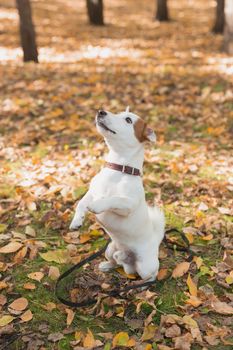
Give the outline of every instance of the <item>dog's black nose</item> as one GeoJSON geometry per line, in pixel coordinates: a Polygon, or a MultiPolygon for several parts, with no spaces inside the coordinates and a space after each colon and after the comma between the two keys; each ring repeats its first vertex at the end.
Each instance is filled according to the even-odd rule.
{"type": "Polygon", "coordinates": [[[101,117],[103,117],[107,115],[107,114],[108,113],[103,110],[99,110],[98,112],[98,116],[101,117]]]}

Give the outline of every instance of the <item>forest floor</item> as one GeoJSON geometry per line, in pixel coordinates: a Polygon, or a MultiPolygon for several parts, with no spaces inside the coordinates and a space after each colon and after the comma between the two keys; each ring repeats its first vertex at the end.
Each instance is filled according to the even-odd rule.
{"type": "MultiPolygon", "coordinates": [[[[19,45],[17,15],[13,1],[0,0],[0,36],[1,40],[0,87],[0,158],[1,162],[0,175],[0,309],[0,349],[60,349],[119,349],[123,347],[141,350],[159,349],[166,350],[232,349],[233,299],[233,244],[232,240],[233,228],[233,171],[232,147],[233,129],[233,59],[221,52],[222,37],[211,35],[214,12],[214,1],[174,0],[169,1],[171,21],[165,24],[153,21],[154,1],[124,0],[106,0],[105,17],[106,27],[92,27],[86,22],[85,1],[57,0],[32,1],[40,56],[40,64],[23,64],[19,45]],[[168,236],[174,248],[169,250],[163,243],[160,252],[161,269],[158,282],[147,291],[131,293],[123,298],[103,298],[93,307],[73,310],[59,303],[54,294],[55,282],[60,273],[104,244],[106,238],[92,216],[88,215],[83,228],[78,232],[69,232],[68,228],[74,211],[74,204],[87,190],[90,180],[103,164],[102,157],[106,149],[94,126],[94,117],[97,109],[102,107],[113,112],[123,111],[128,104],[135,113],[147,120],[157,133],[157,145],[147,145],[144,169],[144,185],[148,202],[160,204],[165,210],[168,228],[173,227],[183,231],[196,255],[190,262],[187,253],[175,249],[182,241],[176,231],[168,236]]],[[[86,295],[93,289],[93,282],[99,275],[95,263],[81,273],[86,295]]],[[[100,284],[107,289],[113,278],[119,284],[132,283],[134,276],[126,276],[120,271],[106,276],[100,284]]],[[[74,276],[67,289],[73,300],[82,293],[74,276]]]]}

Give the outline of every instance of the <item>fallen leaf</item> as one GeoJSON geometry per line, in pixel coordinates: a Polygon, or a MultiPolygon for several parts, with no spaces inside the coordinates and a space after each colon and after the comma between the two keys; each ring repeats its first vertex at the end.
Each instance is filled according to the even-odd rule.
{"type": "Polygon", "coordinates": [[[124,332],[120,332],[116,334],[113,339],[112,344],[112,348],[115,348],[117,346],[126,346],[129,340],[129,336],[128,333],[124,332]]]}
{"type": "Polygon", "coordinates": [[[185,303],[192,305],[193,307],[197,307],[201,305],[202,303],[202,302],[198,297],[191,295],[190,298],[185,301],[185,303]]]}
{"type": "Polygon", "coordinates": [[[66,250],[62,250],[60,249],[58,250],[54,250],[48,251],[44,253],[39,253],[41,257],[45,260],[49,262],[55,262],[61,264],[68,263],[69,261],[69,256],[66,250]]]}
{"type": "Polygon", "coordinates": [[[190,264],[189,262],[182,262],[178,264],[175,268],[172,273],[172,277],[175,278],[181,277],[189,270],[190,264]]]}
{"type": "Polygon", "coordinates": [[[36,233],[34,229],[33,227],[32,229],[32,227],[28,225],[27,227],[26,225],[25,234],[31,236],[32,237],[36,237],[36,233]]]}
{"type": "Polygon", "coordinates": [[[28,282],[24,284],[23,287],[25,289],[32,290],[36,289],[36,285],[33,283],[28,282]]]}
{"type": "Polygon", "coordinates": [[[67,308],[66,310],[65,308],[66,314],[67,312],[67,317],[66,322],[67,326],[70,326],[74,318],[75,314],[76,313],[72,310],[67,308]]]}
{"type": "Polygon", "coordinates": [[[0,253],[5,254],[13,253],[19,250],[23,245],[23,244],[16,241],[12,242],[10,242],[10,243],[0,248],[0,253]]]}
{"type": "Polygon", "coordinates": [[[48,275],[52,280],[57,280],[59,278],[60,274],[59,268],[55,266],[50,266],[49,270],[48,275]]]}
{"type": "Polygon", "coordinates": [[[189,274],[186,282],[188,286],[190,294],[193,296],[197,297],[197,287],[195,283],[193,281],[190,275],[191,274],[189,274]]]}
{"type": "Polygon", "coordinates": [[[149,340],[153,339],[154,336],[157,329],[158,328],[154,325],[149,325],[145,327],[144,328],[143,333],[141,339],[143,341],[149,340]]]}
{"type": "Polygon", "coordinates": [[[198,210],[203,211],[207,211],[209,209],[207,205],[205,203],[201,202],[198,207],[198,210]]]}
{"type": "Polygon", "coordinates": [[[44,307],[42,308],[48,311],[51,311],[56,308],[56,304],[52,302],[49,302],[41,307],[44,307]]]}
{"type": "Polygon", "coordinates": [[[6,296],[2,294],[0,294],[0,305],[2,306],[6,304],[7,300],[6,296]]]}
{"type": "Polygon", "coordinates": [[[228,208],[222,207],[218,207],[219,212],[222,214],[226,215],[230,215],[231,214],[231,210],[228,208]]]}
{"type": "Polygon", "coordinates": [[[194,341],[192,335],[190,333],[186,333],[186,334],[179,337],[174,338],[175,344],[175,349],[180,350],[189,350],[191,349],[191,345],[193,342],[194,341]]]}
{"type": "Polygon", "coordinates": [[[26,309],[28,305],[28,300],[26,298],[22,297],[20,298],[19,298],[13,301],[9,306],[11,309],[18,311],[22,311],[26,309]]]}
{"type": "Polygon", "coordinates": [[[44,273],[40,272],[34,272],[30,273],[26,276],[30,277],[28,278],[38,281],[39,283],[44,276],[44,273]]]}
{"type": "Polygon", "coordinates": [[[166,278],[168,274],[168,269],[166,268],[162,268],[164,269],[160,269],[156,278],[157,278],[158,281],[162,280],[166,278]]]}
{"type": "Polygon", "coordinates": [[[219,313],[220,314],[228,315],[233,314],[233,307],[225,302],[223,302],[216,300],[218,301],[213,301],[211,302],[211,306],[215,312],[219,313]]]}
{"type": "Polygon", "coordinates": [[[86,348],[94,348],[96,343],[95,344],[95,339],[92,332],[88,329],[88,331],[83,341],[83,346],[86,348]]]}
{"type": "Polygon", "coordinates": [[[33,318],[33,314],[32,314],[31,310],[28,310],[24,312],[20,317],[23,322],[27,322],[31,320],[33,318]]]}
{"type": "Polygon", "coordinates": [[[58,332],[54,333],[52,333],[48,335],[48,340],[55,343],[56,342],[64,338],[64,335],[62,333],[58,332]]]}
{"type": "Polygon", "coordinates": [[[16,254],[13,259],[14,262],[18,264],[22,262],[27,253],[28,249],[25,245],[24,247],[19,250],[16,254]]]}
{"type": "Polygon", "coordinates": [[[168,338],[172,338],[177,337],[181,335],[181,331],[180,327],[175,324],[171,326],[172,327],[167,328],[165,332],[165,336],[168,338]]]}
{"type": "Polygon", "coordinates": [[[12,321],[16,318],[10,315],[2,315],[4,316],[0,317],[0,327],[3,327],[12,322],[12,321]]]}
{"type": "Polygon", "coordinates": [[[8,284],[4,281],[0,281],[0,290],[4,289],[8,287],[8,284]]]}

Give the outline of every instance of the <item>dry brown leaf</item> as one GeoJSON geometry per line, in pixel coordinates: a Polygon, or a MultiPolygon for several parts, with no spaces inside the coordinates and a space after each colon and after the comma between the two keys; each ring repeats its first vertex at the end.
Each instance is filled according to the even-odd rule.
{"type": "Polygon", "coordinates": [[[4,281],[0,281],[0,290],[4,289],[8,287],[8,284],[4,281]]]}
{"type": "Polygon", "coordinates": [[[49,270],[48,275],[52,280],[57,280],[59,278],[60,274],[59,268],[55,266],[50,266],[49,270]]]}
{"type": "Polygon", "coordinates": [[[23,248],[19,250],[15,256],[14,255],[13,261],[18,264],[22,262],[27,253],[28,248],[25,245],[23,248]]]}
{"type": "Polygon", "coordinates": [[[211,302],[211,307],[212,307],[214,311],[220,314],[228,315],[233,314],[233,307],[225,302],[222,302],[218,300],[214,301],[211,302]]]}
{"type": "Polygon", "coordinates": [[[174,278],[178,278],[181,277],[189,270],[190,264],[189,262],[182,262],[178,264],[175,268],[172,273],[172,277],[174,278]]]}
{"type": "Polygon", "coordinates": [[[56,308],[56,304],[52,302],[49,302],[41,307],[44,307],[42,308],[48,311],[51,311],[56,308]]]}
{"type": "Polygon", "coordinates": [[[67,326],[70,326],[74,318],[75,314],[76,313],[72,310],[67,308],[65,310],[67,314],[67,317],[66,322],[67,326]]]}
{"type": "Polygon", "coordinates": [[[191,349],[191,345],[193,342],[194,341],[192,335],[190,333],[186,333],[186,334],[179,337],[177,337],[173,339],[175,342],[175,349],[180,350],[189,350],[191,349]]]}
{"type": "Polygon", "coordinates": [[[36,289],[36,285],[33,283],[28,282],[24,284],[23,287],[25,289],[32,290],[36,289]]]}
{"type": "Polygon", "coordinates": [[[33,318],[33,314],[32,314],[31,310],[26,310],[20,317],[23,322],[27,322],[31,320],[33,318]]]}
{"type": "Polygon", "coordinates": [[[13,301],[9,306],[11,309],[18,311],[22,311],[26,309],[28,305],[28,300],[26,298],[22,297],[20,298],[19,298],[13,301]]]}
{"type": "Polygon", "coordinates": [[[167,268],[163,268],[159,270],[157,277],[156,277],[158,281],[162,280],[166,278],[168,274],[168,270],[167,268]]]}
{"type": "Polygon", "coordinates": [[[34,272],[30,273],[26,276],[30,277],[28,278],[38,281],[39,283],[44,276],[44,273],[43,273],[39,271],[40,272],[34,272]]]}
{"type": "Polygon", "coordinates": [[[0,253],[2,254],[6,254],[13,253],[19,250],[23,245],[23,244],[16,241],[14,241],[0,248],[0,253]]]}

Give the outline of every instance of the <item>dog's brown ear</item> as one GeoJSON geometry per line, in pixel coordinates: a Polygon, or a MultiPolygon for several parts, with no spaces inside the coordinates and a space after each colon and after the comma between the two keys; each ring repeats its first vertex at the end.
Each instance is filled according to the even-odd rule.
{"type": "Polygon", "coordinates": [[[156,137],[155,134],[151,128],[147,127],[147,125],[145,121],[142,119],[140,118],[135,122],[134,127],[135,135],[137,139],[141,142],[148,141],[154,142],[156,141],[156,137]]]}

